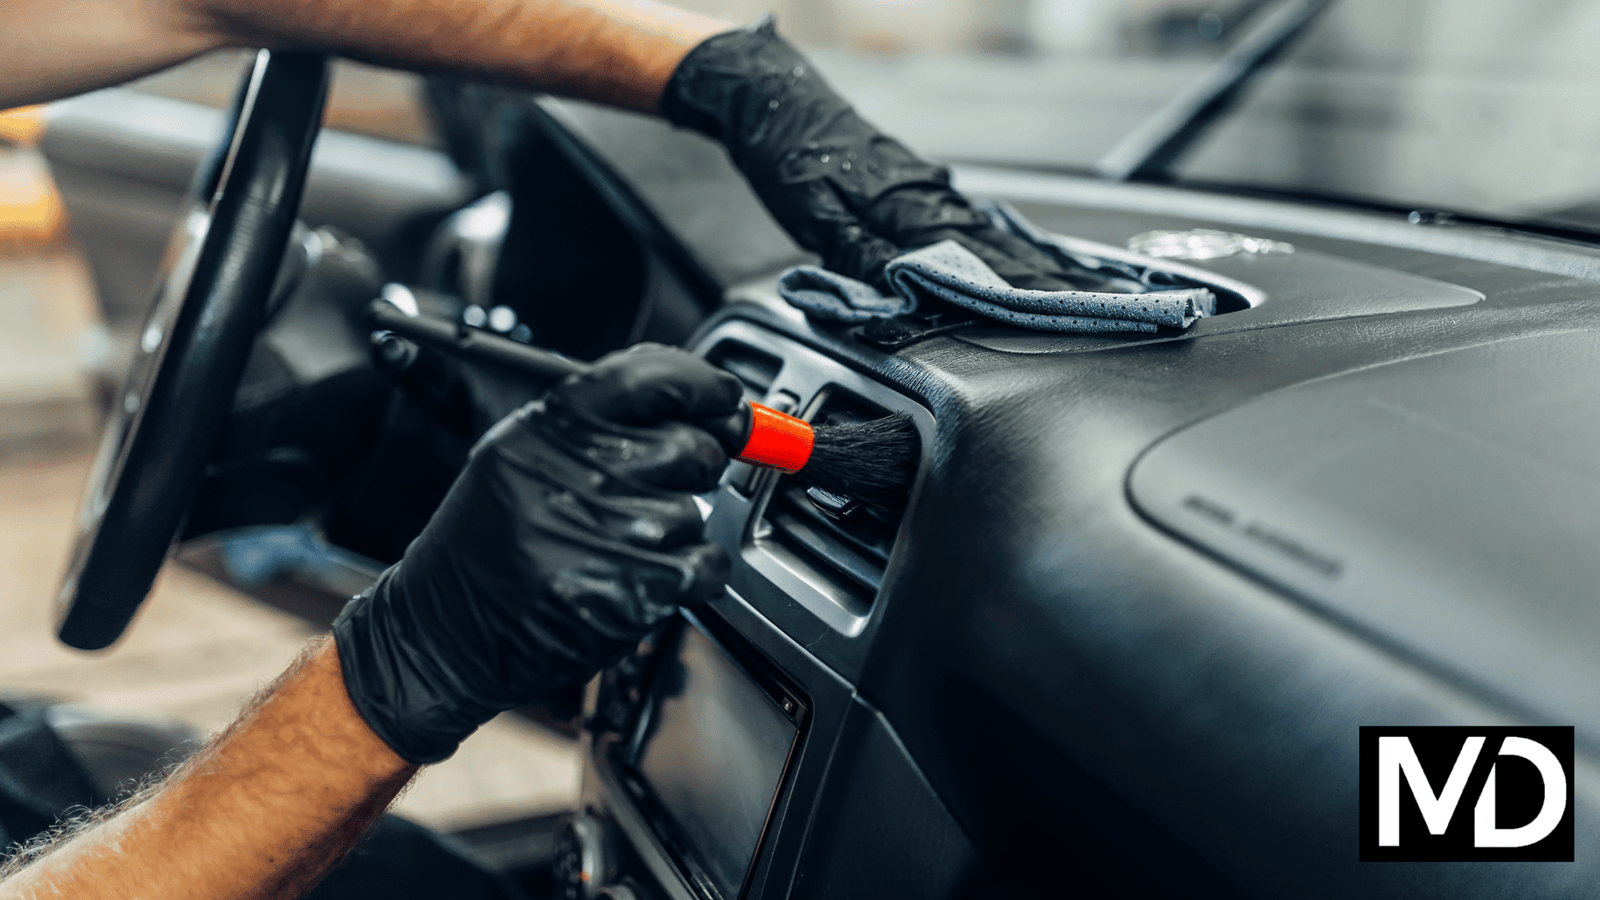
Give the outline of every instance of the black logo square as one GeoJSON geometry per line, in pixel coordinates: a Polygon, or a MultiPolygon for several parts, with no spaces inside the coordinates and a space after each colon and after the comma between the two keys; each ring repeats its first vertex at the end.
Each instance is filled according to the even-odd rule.
{"type": "Polygon", "coordinates": [[[1574,727],[1416,727],[1362,726],[1359,738],[1360,792],[1360,860],[1365,861],[1574,861],[1575,835],[1573,814],[1575,737],[1574,727]]]}

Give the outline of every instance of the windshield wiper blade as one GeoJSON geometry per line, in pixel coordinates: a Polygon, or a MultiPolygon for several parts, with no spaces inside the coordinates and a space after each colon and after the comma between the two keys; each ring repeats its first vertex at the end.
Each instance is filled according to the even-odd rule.
{"type": "Polygon", "coordinates": [[[1232,106],[1253,77],[1276,60],[1334,0],[1288,0],[1269,10],[1211,69],[1122,139],[1093,167],[1102,178],[1121,181],[1161,179],[1180,155],[1188,149],[1211,124],[1232,106]]]}

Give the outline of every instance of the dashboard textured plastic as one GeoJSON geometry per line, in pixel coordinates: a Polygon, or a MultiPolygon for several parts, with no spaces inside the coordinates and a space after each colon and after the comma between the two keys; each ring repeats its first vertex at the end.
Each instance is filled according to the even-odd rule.
{"type": "Polygon", "coordinates": [[[1583,331],[1500,342],[1368,369],[1278,392],[1191,427],[1157,445],[1136,465],[1129,488],[1138,508],[1173,532],[1384,640],[1403,645],[1556,723],[1575,724],[1589,745],[1600,743],[1600,697],[1591,689],[1600,678],[1593,649],[1600,637],[1600,610],[1594,603],[1600,560],[1592,551],[1594,535],[1600,534],[1600,468],[1590,438],[1600,432],[1600,394],[1591,375],[1600,368],[1600,334],[1583,331]]]}
{"type": "MultiPolygon", "coordinates": [[[[888,357],[798,325],[785,310],[763,303],[739,312],[849,361],[922,400],[939,424],[917,505],[907,519],[857,689],[882,712],[951,810],[999,871],[1027,871],[1062,844],[1082,848],[1073,876],[1080,884],[1209,895],[1309,893],[1330,896],[1497,896],[1528,882],[1552,897],[1574,891],[1594,876],[1583,867],[1503,866],[1489,872],[1451,863],[1361,866],[1354,850],[1357,727],[1363,724],[1549,723],[1552,708],[1574,716],[1587,707],[1579,678],[1537,708],[1508,696],[1513,687],[1475,669],[1461,640],[1497,641],[1499,625],[1444,597],[1432,605],[1450,616],[1454,643],[1424,648],[1417,630],[1386,634],[1218,563],[1143,520],[1127,498],[1127,477],[1142,452],[1171,433],[1280,391],[1388,364],[1397,385],[1411,383],[1404,360],[1458,357],[1470,369],[1472,348],[1501,347],[1505,364],[1566,345],[1568,364],[1545,374],[1575,376],[1587,357],[1573,329],[1600,327],[1600,313],[1574,300],[1594,290],[1586,281],[1541,278],[1483,263],[1458,261],[1450,274],[1488,297],[1477,305],[1089,348],[1061,339],[1072,352],[1004,353],[957,337],[937,337],[888,357]],[[1166,873],[1140,865],[1152,852],[1173,863],[1166,873]]],[[[1457,417],[1480,411],[1491,427],[1514,427],[1526,392],[1510,386],[1488,393],[1458,383],[1457,417]]],[[[1591,837],[1593,757],[1579,755],[1579,842],[1591,837]]],[[[1168,460],[1177,482],[1205,483],[1214,476],[1176,449],[1168,460]]],[[[1316,422],[1315,409],[1285,399],[1269,419],[1316,422]]],[[[1433,457],[1442,485],[1473,484],[1474,473],[1433,457]]],[[[1361,535],[1362,546],[1386,553],[1379,528],[1361,535]]],[[[1428,278],[1443,274],[1435,259],[1411,258],[1428,278]]],[[[1340,471],[1355,484],[1367,473],[1353,466],[1340,471]]],[[[1559,433],[1579,449],[1584,434],[1559,433]]]]}
{"type": "MultiPolygon", "coordinates": [[[[1549,724],[1552,716],[1582,717],[1590,702],[1573,694],[1528,702],[1530,680],[1497,681],[1464,656],[1473,641],[1493,642],[1499,624],[1464,605],[1432,604],[1456,636],[1448,646],[1424,646],[1416,629],[1380,629],[1220,560],[1141,515],[1129,498],[1129,474],[1145,450],[1196,425],[1262,399],[1262,427],[1299,450],[1314,443],[1319,411],[1272,398],[1320,381],[1334,386],[1351,373],[1387,367],[1383,390],[1405,390],[1433,364],[1406,363],[1495,345],[1536,356],[1561,335],[1600,329],[1592,272],[1600,256],[1591,249],[1465,226],[1436,241],[1387,217],[1030,174],[1005,195],[1042,227],[1118,246],[1148,229],[1222,228],[1295,244],[1296,255],[1218,265],[1270,294],[1257,310],[1221,317],[1190,333],[1149,338],[1051,338],[993,329],[959,329],[884,355],[806,321],[781,305],[761,278],[736,287],[719,323],[736,318],[811,348],[915,400],[938,424],[924,473],[871,618],[839,672],[874,710],[994,872],[1012,873],[1042,894],[1382,897],[1586,896],[1600,875],[1592,855],[1573,865],[1421,863],[1361,865],[1357,851],[1357,735],[1361,724],[1549,724]],[[1315,300],[1314,315],[1268,315],[1293,292],[1315,300]]],[[[715,229],[662,203],[660,216],[711,270],[733,271],[739,254],[715,241],[715,229]]],[[[838,634],[812,615],[769,621],[748,604],[725,610],[739,630],[757,635],[774,622],[805,652],[838,634]]],[[[1461,391],[1449,420],[1478,415],[1485,429],[1516,428],[1523,393],[1461,391]]],[[[1594,741],[1584,739],[1576,772],[1578,845],[1593,846],[1599,837],[1594,741]]],[[[1227,460],[1189,462],[1175,449],[1167,464],[1175,483],[1239,477],[1227,460]]],[[[1429,476],[1470,493],[1482,471],[1443,457],[1429,476]]],[[[1388,532],[1378,527],[1337,559],[1383,555],[1388,532]]],[[[1588,418],[1560,439],[1579,449],[1600,439],[1588,418]]],[[[605,130],[611,145],[646,146],[646,124],[635,125],[624,143],[605,130]]],[[[1358,487],[1363,467],[1349,464],[1329,476],[1358,487]]],[[[1518,478],[1496,468],[1504,490],[1517,491],[1518,478]]],[[[1559,723],[1594,734],[1595,720],[1559,723]]],[[[1405,464],[1387,470],[1403,484],[1405,464]]]]}

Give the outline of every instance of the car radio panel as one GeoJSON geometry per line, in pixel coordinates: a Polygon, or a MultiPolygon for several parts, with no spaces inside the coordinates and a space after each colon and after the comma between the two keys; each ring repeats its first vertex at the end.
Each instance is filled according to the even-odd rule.
{"type": "Polygon", "coordinates": [[[807,706],[799,695],[766,678],[759,681],[699,626],[687,625],[677,629],[660,651],[663,655],[629,741],[618,748],[618,767],[626,773],[625,783],[679,861],[713,897],[730,900],[740,895],[802,731],[807,706]]]}

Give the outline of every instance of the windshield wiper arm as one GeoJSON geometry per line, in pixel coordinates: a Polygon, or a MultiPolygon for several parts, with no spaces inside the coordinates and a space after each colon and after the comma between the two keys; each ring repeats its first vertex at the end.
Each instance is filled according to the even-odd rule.
{"type": "Polygon", "coordinates": [[[1122,139],[1095,166],[1095,171],[1104,178],[1122,181],[1160,179],[1182,153],[1186,151],[1213,122],[1231,107],[1253,76],[1268,66],[1300,36],[1333,0],[1288,0],[1270,9],[1211,69],[1122,139]]]}

